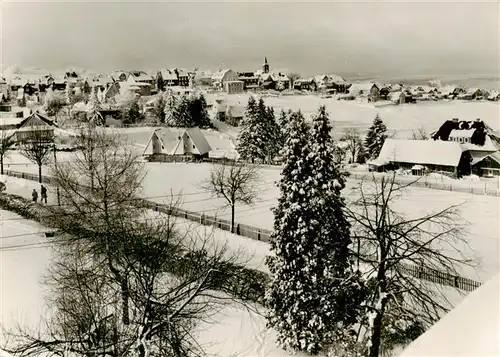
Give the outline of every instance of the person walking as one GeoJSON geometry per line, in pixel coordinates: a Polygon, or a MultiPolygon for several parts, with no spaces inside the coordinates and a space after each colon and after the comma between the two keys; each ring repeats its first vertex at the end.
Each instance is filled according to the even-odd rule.
{"type": "Polygon", "coordinates": [[[38,199],[38,193],[35,188],[34,190],[33,188],[32,194],[32,198],[33,202],[35,202],[36,203],[38,199]]]}
{"type": "Polygon", "coordinates": [[[41,185],[41,203],[45,202],[46,205],[47,203],[47,188],[45,186],[41,185]]]}

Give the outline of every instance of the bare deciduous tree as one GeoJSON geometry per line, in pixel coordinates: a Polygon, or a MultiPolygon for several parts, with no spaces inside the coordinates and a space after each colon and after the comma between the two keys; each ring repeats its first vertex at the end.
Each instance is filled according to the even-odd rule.
{"type": "Polygon", "coordinates": [[[363,143],[359,133],[357,129],[351,128],[347,128],[344,133],[340,140],[341,141],[345,142],[346,146],[345,148],[349,155],[349,163],[353,163],[357,162],[358,154],[362,149],[363,143]]]}
{"type": "Polygon", "coordinates": [[[53,132],[42,129],[33,128],[31,131],[26,132],[26,135],[20,143],[20,150],[22,155],[38,166],[39,182],[40,184],[42,181],[42,166],[48,164],[51,160],[50,154],[54,152],[55,148],[54,145],[53,132]]]}
{"type": "Polygon", "coordinates": [[[257,166],[247,164],[230,160],[225,160],[214,165],[210,173],[210,177],[201,183],[201,187],[214,196],[224,198],[231,209],[231,232],[234,233],[235,207],[237,203],[251,204],[257,199],[259,192],[257,185],[259,179],[259,175],[257,166]]]}
{"type": "Polygon", "coordinates": [[[4,160],[8,155],[14,144],[14,140],[12,138],[12,133],[10,133],[6,130],[0,130],[0,174],[3,175],[4,173],[4,160]]]}
{"type": "Polygon", "coordinates": [[[403,185],[396,184],[394,175],[368,184],[362,182],[357,190],[358,199],[345,208],[353,224],[354,240],[357,244],[357,255],[360,263],[366,265],[371,297],[367,303],[368,315],[365,323],[367,344],[369,357],[378,357],[382,347],[389,349],[398,343],[406,343],[415,338],[440,318],[451,306],[444,292],[437,284],[409,274],[406,268],[410,264],[420,268],[422,272],[429,271],[447,272],[456,276],[461,275],[463,267],[475,267],[476,263],[464,237],[464,221],[460,214],[459,205],[452,205],[421,216],[407,217],[396,211],[394,207],[407,189],[413,182],[403,185]]]}
{"type": "Polygon", "coordinates": [[[410,139],[413,140],[429,140],[429,135],[426,130],[422,127],[421,127],[416,130],[413,130],[410,139]]]}
{"type": "Polygon", "coordinates": [[[148,357],[153,355],[182,357],[202,354],[192,330],[196,323],[207,320],[225,302],[234,298],[216,290],[227,291],[227,282],[233,276],[236,263],[242,264],[238,252],[228,253],[226,246],[213,244],[213,237],[188,228],[184,234],[177,230],[169,216],[153,215],[139,204],[143,176],[141,164],[118,136],[96,131],[88,133],[92,136],[91,149],[84,147],[84,153],[77,153],[71,163],[58,165],[54,171],[55,184],[60,189],[63,206],[53,208],[52,218],[65,233],[57,240],[55,248],[58,253],[47,283],[53,290],[51,305],[56,311],[46,322],[43,330],[34,333],[21,328],[9,334],[13,339],[7,350],[13,353],[36,355],[47,353],[62,355],[69,352],[79,356],[114,357],[131,356],[148,357]],[[94,187],[89,186],[93,179],[94,187]]]}

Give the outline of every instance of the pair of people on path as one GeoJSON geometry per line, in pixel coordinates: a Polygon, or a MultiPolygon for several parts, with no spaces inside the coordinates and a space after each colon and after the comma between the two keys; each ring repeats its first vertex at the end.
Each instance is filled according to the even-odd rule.
{"type": "MultiPolygon", "coordinates": [[[[40,202],[43,203],[44,201],[47,205],[47,190],[45,186],[41,185],[41,198],[40,202]]],[[[38,200],[38,193],[35,188],[34,190],[33,188],[32,195],[33,202],[37,202],[38,200]]]]}

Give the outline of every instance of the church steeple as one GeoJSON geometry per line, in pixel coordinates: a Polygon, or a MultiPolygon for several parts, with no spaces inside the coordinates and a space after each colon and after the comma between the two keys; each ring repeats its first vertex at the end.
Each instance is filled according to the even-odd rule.
{"type": "Polygon", "coordinates": [[[267,60],[267,56],[266,55],[265,60],[263,66],[263,73],[269,73],[269,65],[267,60]]]}

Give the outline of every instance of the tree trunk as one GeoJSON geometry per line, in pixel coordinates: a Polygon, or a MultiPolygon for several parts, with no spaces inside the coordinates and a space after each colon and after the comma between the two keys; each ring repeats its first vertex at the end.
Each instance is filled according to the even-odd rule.
{"type": "Polygon", "coordinates": [[[0,174],[3,175],[4,173],[3,157],[3,156],[4,155],[0,156],[0,174]]]}
{"type": "Polygon", "coordinates": [[[235,206],[234,203],[231,207],[231,233],[234,233],[234,229],[235,213],[235,206]]]}
{"type": "Polygon", "coordinates": [[[42,181],[42,166],[40,163],[38,166],[39,182],[41,185],[42,181]]]}
{"type": "Polygon", "coordinates": [[[126,278],[123,278],[121,285],[122,305],[122,322],[125,326],[130,324],[129,309],[129,289],[128,282],[126,278]]]}
{"type": "MultiPolygon", "coordinates": [[[[377,274],[377,280],[379,285],[378,290],[379,299],[380,303],[379,306],[376,306],[377,310],[373,322],[370,339],[371,342],[369,354],[369,357],[379,357],[381,344],[382,321],[385,311],[385,307],[387,299],[385,295],[386,291],[386,268],[384,263],[382,262],[379,267],[377,274]]],[[[381,254],[384,256],[386,254],[381,254]]]]}

